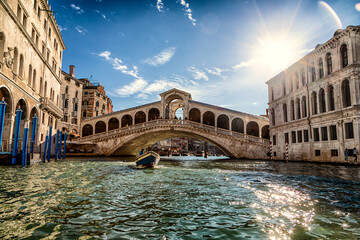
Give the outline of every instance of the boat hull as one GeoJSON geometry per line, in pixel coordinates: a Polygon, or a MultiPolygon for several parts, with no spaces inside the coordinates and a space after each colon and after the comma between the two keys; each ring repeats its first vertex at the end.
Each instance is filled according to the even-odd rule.
{"type": "Polygon", "coordinates": [[[142,168],[152,168],[156,167],[160,159],[160,155],[154,152],[149,152],[137,157],[137,158],[135,162],[137,167],[142,168]]]}

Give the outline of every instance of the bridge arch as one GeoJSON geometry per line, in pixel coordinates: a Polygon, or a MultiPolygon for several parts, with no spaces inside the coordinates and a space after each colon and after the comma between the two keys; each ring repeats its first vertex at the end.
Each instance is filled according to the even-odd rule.
{"type": "Polygon", "coordinates": [[[83,126],[82,131],[82,137],[84,137],[88,136],[93,135],[93,126],[91,124],[87,124],[83,126]]]}
{"type": "Polygon", "coordinates": [[[135,117],[135,124],[137,124],[141,123],[146,122],[146,116],[145,112],[141,111],[137,111],[139,112],[136,112],[135,117]]]}
{"type": "Polygon", "coordinates": [[[252,121],[248,123],[246,129],[246,133],[247,135],[251,135],[254,136],[259,137],[259,126],[256,122],[252,121]]]}
{"type": "Polygon", "coordinates": [[[122,115],[121,122],[121,126],[122,128],[125,127],[133,125],[133,119],[131,115],[127,114],[123,116],[122,115]]]}
{"type": "Polygon", "coordinates": [[[214,113],[210,111],[206,111],[203,115],[203,124],[209,125],[211,126],[215,126],[215,115],[214,113]]]}
{"type": "Polygon", "coordinates": [[[240,118],[234,118],[232,121],[231,126],[231,130],[236,132],[243,133],[244,133],[244,121],[240,118]]]}
{"type": "Polygon", "coordinates": [[[218,116],[217,121],[217,127],[220,128],[226,129],[229,130],[229,117],[227,115],[223,114],[222,114],[218,116]]]}
{"type": "Polygon", "coordinates": [[[189,120],[192,121],[200,123],[201,121],[201,113],[199,109],[197,108],[192,108],[189,112],[189,120]]]}
{"type": "Polygon", "coordinates": [[[104,121],[98,121],[97,123],[96,121],[95,128],[95,134],[105,132],[106,130],[106,125],[104,121]]]}
{"type": "Polygon", "coordinates": [[[262,127],[261,134],[261,138],[268,139],[270,139],[270,134],[269,125],[265,125],[262,127]]]}
{"type": "Polygon", "coordinates": [[[111,130],[118,129],[120,126],[119,120],[115,117],[111,118],[108,122],[108,128],[109,132],[111,130]]]}
{"type": "Polygon", "coordinates": [[[155,108],[151,108],[148,112],[148,121],[153,121],[151,120],[159,119],[160,115],[160,113],[159,109],[155,108]]]}

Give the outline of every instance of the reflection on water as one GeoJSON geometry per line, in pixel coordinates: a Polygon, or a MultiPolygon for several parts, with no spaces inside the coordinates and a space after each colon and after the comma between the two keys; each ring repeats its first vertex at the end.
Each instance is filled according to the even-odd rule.
{"type": "Polygon", "coordinates": [[[0,238],[33,239],[45,238],[52,239],[206,239],[360,239],[360,175],[358,167],[305,163],[287,163],[277,162],[220,160],[204,161],[161,161],[158,169],[137,170],[133,168],[134,163],[125,161],[99,161],[99,159],[88,161],[72,159],[67,161],[32,165],[26,168],[14,167],[0,167],[0,238]]]}

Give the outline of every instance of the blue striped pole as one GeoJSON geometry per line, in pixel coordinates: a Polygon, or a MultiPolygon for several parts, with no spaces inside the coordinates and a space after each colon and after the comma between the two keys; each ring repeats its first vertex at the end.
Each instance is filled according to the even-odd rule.
{"type": "Polygon", "coordinates": [[[52,139],[52,125],[50,125],[49,131],[48,146],[48,150],[47,161],[50,162],[51,147],[52,139]]]}
{"type": "Polygon", "coordinates": [[[59,140],[59,146],[58,159],[61,159],[62,155],[61,157],[62,147],[62,142],[63,134],[61,130],[60,132],[60,137],[59,135],[60,140],[59,138],[60,142],[59,140]]]}
{"type": "Polygon", "coordinates": [[[65,159],[66,148],[66,144],[67,132],[65,132],[64,139],[64,144],[63,155],[63,159],[65,159]]]}
{"type": "Polygon", "coordinates": [[[29,128],[29,124],[27,121],[25,124],[24,130],[23,141],[22,158],[22,165],[23,167],[26,166],[27,162],[27,148],[28,136],[29,128]]]}
{"type": "Polygon", "coordinates": [[[5,116],[5,112],[6,104],[4,100],[3,99],[0,103],[0,153],[1,151],[2,140],[3,132],[4,128],[3,130],[5,116]]]}
{"type": "Polygon", "coordinates": [[[18,148],[18,143],[19,139],[20,129],[21,117],[22,111],[20,108],[16,110],[16,121],[15,125],[14,140],[13,148],[12,161],[12,165],[14,165],[16,164],[16,160],[18,148]]]}
{"type": "Polygon", "coordinates": [[[46,134],[44,146],[43,161],[43,163],[46,163],[46,155],[47,151],[48,139],[48,132],[47,130],[46,134]]]}
{"type": "Polygon", "coordinates": [[[33,151],[34,147],[36,135],[37,125],[37,120],[38,120],[36,115],[34,115],[33,118],[32,131],[31,138],[30,153],[33,153],[34,149],[33,151]]]}
{"type": "Polygon", "coordinates": [[[56,161],[58,157],[58,153],[59,141],[59,130],[57,130],[56,138],[56,142],[55,145],[56,143],[55,150],[55,161],[56,161]]]}

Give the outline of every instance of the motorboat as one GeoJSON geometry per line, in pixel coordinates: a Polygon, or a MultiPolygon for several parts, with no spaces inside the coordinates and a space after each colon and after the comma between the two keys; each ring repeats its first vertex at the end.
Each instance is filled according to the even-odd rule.
{"type": "Polygon", "coordinates": [[[155,152],[151,151],[147,152],[145,152],[145,153],[137,157],[135,162],[137,167],[142,168],[153,168],[157,166],[159,162],[160,159],[160,155],[155,152]]]}

